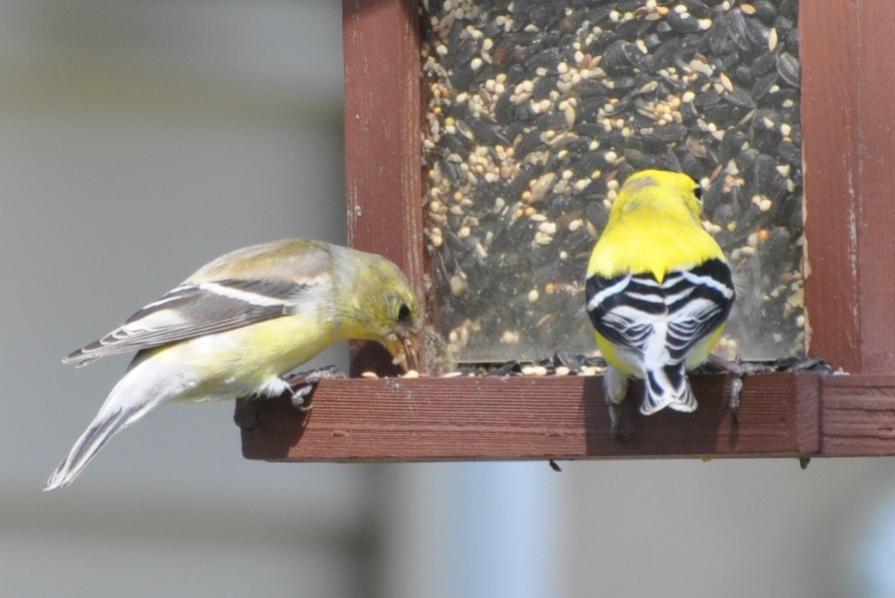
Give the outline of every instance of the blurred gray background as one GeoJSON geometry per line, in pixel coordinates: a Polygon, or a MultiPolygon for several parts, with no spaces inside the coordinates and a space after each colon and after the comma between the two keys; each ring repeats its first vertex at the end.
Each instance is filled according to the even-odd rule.
{"type": "MultiPolygon", "coordinates": [[[[342,66],[339,2],[182,2],[0,0],[0,246],[3,412],[0,463],[0,596],[295,596],[454,597],[603,596],[774,597],[895,596],[895,463],[891,459],[816,461],[803,473],[794,461],[627,461],[566,464],[559,475],[543,464],[281,465],[243,461],[230,404],[170,407],[115,438],[71,489],[42,494],[40,486],[90,419],[126,364],[126,358],[110,359],[78,371],[60,365],[60,356],[110,329],[142,304],[159,296],[207,260],[234,247],[293,235],[344,241],[341,138],[342,66]]],[[[345,364],[345,348],[340,346],[316,362],[345,364]]]]}

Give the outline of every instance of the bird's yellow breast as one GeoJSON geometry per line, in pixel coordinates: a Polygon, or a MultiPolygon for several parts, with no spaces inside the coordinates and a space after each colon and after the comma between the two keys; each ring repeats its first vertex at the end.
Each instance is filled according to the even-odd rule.
{"type": "Polygon", "coordinates": [[[199,337],[157,349],[147,358],[164,360],[189,366],[195,374],[195,386],[182,398],[197,400],[208,398],[234,398],[253,391],[269,381],[299,367],[338,339],[329,324],[310,314],[298,314],[268,320],[233,330],[199,337]]]}
{"type": "Polygon", "coordinates": [[[304,315],[294,315],[266,321],[240,329],[238,337],[241,347],[234,348],[231,352],[244,364],[254,369],[275,375],[280,375],[303,364],[336,340],[330,333],[331,327],[322,325],[317,318],[304,315]]]}

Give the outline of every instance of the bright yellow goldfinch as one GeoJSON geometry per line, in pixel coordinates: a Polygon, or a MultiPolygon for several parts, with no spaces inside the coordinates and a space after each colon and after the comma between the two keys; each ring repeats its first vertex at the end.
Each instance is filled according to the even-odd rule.
{"type": "MultiPolygon", "coordinates": [[[[122,379],[115,385],[97,415],[46,484],[46,491],[71,484],[110,437],[165,403],[182,400],[196,401],[237,398],[242,396],[275,397],[291,391],[289,385],[281,377],[309,360],[332,343],[348,339],[365,339],[383,343],[402,366],[414,362],[414,339],[421,325],[419,301],[399,268],[383,257],[321,242],[295,239],[268,243],[235,250],[202,267],[183,283],[134,314],[126,323],[100,339],[68,355],[62,362],[81,366],[108,355],[138,351],[122,379]]],[[[303,394],[292,396],[300,404],[303,394]]]]}
{"type": "Polygon", "coordinates": [[[596,341],[609,365],[604,381],[614,432],[618,432],[619,405],[626,395],[628,377],[644,379],[645,394],[639,410],[647,416],[666,407],[690,413],[698,407],[685,373],[704,362],[722,334],[734,300],[734,289],[730,269],[719,245],[703,228],[701,222],[701,190],[698,183],[685,174],[656,170],[646,170],[631,175],[624,183],[612,207],[608,222],[593,251],[588,266],[586,286],[586,307],[596,331],[596,341]]]}

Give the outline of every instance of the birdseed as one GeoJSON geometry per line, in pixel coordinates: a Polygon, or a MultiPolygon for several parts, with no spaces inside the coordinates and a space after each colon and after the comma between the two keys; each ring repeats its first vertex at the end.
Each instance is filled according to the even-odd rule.
{"type": "Polygon", "coordinates": [[[725,357],[740,354],[749,359],[773,359],[804,354],[802,169],[797,14],[796,0],[693,0],[561,1],[522,0],[428,0],[422,15],[423,96],[427,106],[424,139],[426,237],[447,361],[472,362],[535,361],[560,350],[592,354],[595,350],[592,327],[584,310],[584,279],[588,257],[623,180],[638,169],[659,168],[685,172],[703,183],[705,227],[723,246],[733,269],[739,297],[719,350],[725,357]]]}

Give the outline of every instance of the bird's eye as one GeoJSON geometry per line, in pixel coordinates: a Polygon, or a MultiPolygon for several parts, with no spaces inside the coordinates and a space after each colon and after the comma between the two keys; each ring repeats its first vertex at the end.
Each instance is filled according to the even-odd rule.
{"type": "Polygon", "coordinates": [[[697,186],[694,190],[693,192],[697,199],[701,202],[702,200],[703,194],[703,190],[701,186],[697,186]]]}
{"type": "Polygon", "coordinates": [[[401,304],[398,313],[398,322],[405,322],[410,318],[411,312],[410,308],[405,304],[401,304]]]}

